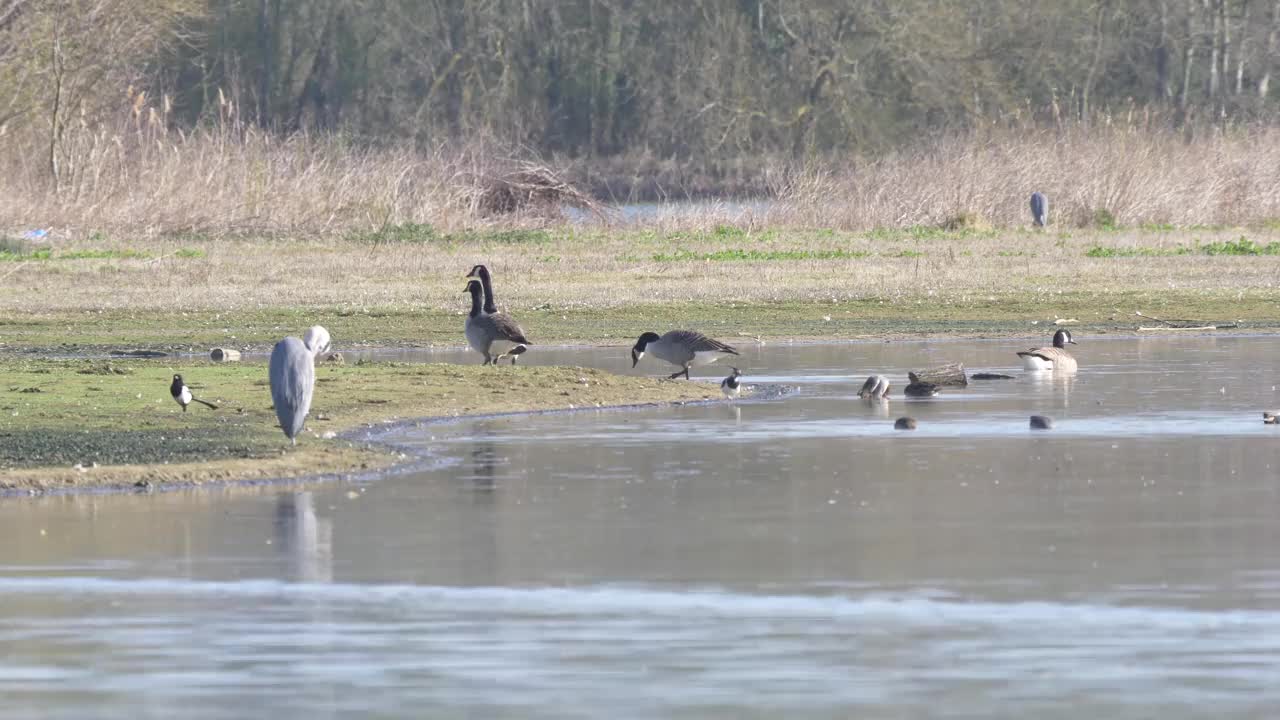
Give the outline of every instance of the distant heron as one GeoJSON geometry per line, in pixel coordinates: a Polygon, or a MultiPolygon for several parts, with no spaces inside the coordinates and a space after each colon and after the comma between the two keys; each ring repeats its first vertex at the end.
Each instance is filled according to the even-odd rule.
{"type": "Polygon", "coordinates": [[[270,387],[276,415],[282,429],[292,444],[296,445],[296,436],[301,432],[311,404],[315,380],[314,355],[307,345],[297,338],[290,336],[277,343],[274,347],[269,364],[270,387]]]}
{"type": "Polygon", "coordinates": [[[1047,197],[1042,193],[1038,191],[1032,193],[1030,200],[1030,205],[1034,226],[1043,227],[1047,226],[1049,208],[1047,197]]]}
{"type": "Polygon", "coordinates": [[[329,352],[331,348],[331,340],[330,335],[324,327],[316,325],[308,329],[303,336],[303,342],[312,353],[317,356],[321,354],[329,352]]]}

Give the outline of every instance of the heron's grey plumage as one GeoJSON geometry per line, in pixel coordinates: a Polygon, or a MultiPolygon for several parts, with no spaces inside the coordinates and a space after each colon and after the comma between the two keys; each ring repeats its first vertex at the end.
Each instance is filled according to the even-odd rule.
{"type": "Polygon", "coordinates": [[[330,335],[324,327],[316,325],[308,329],[303,337],[303,342],[314,355],[318,355],[328,352],[331,348],[331,340],[330,335]]]}
{"type": "Polygon", "coordinates": [[[283,431],[292,443],[296,445],[296,436],[302,431],[312,400],[315,378],[314,355],[308,346],[296,337],[289,336],[274,345],[269,364],[269,374],[271,393],[276,415],[283,431]]]}
{"type": "Polygon", "coordinates": [[[1042,193],[1038,191],[1032,193],[1030,200],[1030,205],[1034,226],[1043,227],[1047,225],[1049,208],[1047,197],[1042,193]]]}

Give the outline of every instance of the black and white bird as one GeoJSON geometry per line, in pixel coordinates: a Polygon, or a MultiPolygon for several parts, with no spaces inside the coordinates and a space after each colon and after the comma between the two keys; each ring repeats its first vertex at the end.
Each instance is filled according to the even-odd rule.
{"type": "Polygon", "coordinates": [[[683,369],[669,376],[673,380],[683,374],[688,380],[690,368],[713,363],[725,355],[739,355],[736,349],[726,344],[708,337],[700,332],[689,330],[672,330],[660,336],[653,332],[647,332],[641,335],[632,349],[633,369],[646,353],[677,366],[683,369]]]}
{"type": "Polygon", "coordinates": [[[180,374],[174,374],[170,388],[170,392],[175,401],[182,407],[183,412],[186,412],[187,407],[190,403],[195,402],[202,404],[212,409],[218,409],[218,406],[203,400],[194,397],[190,389],[185,383],[180,374]]]}
{"type": "Polygon", "coordinates": [[[732,373],[721,382],[721,389],[723,394],[730,399],[736,399],[741,394],[741,383],[739,379],[742,375],[737,367],[731,367],[732,373]]]}

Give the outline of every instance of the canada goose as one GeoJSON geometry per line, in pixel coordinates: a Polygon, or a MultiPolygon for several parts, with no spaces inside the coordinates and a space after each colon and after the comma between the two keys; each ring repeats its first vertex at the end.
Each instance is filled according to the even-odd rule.
{"type": "Polygon", "coordinates": [[[662,360],[682,367],[682,370],[670,375],[671,380],[683,375],[689,380],[689,368],[713,363],[724,355],[740,355],[733,347],[708,337],[699,332],[690,330],[672,330],[659,337],[655,332],[646,332],[639,337],[632,350],[633,369],[647,352],[662,360]]]}
{"type": "Polygon", "coordinates": [[[936,384],[919,380],[917,376],[913,371],[908,374],[909,383],[904,389],[904,395],[908,397],[925,398],[930,398],[939,394],[940,390],[940,386],[936,384]]]}
{"type": "MultiPolygon", "coordinates": [[[[476,264],[466,276],[468,279],[476,278],[480,280],[484,290],[484,312],[491,315],[498,313],[492,285],[490,273],[484,264],[476,264]]],[[[506,351],[505,355],[511,356],[513,365],[516,361],[516,356],[520,355],[527,351],[526,345],[520,344],[506,351]]]]}
{"type": "MultiPolygon", "coordinates": [[[[497,364],[498,360],[510,354],[517,347],[531,344],[526,338],[517,323],[508,315],[504,313],[487,314],[483,312],[481,298],[483,291],[481,282],[473,279],[468,282],[466,290],[472,296],[472,307],[465,323],[465,335],[471,347],[485,357],[484,365],[497,364]]],[[[512,364],[515,364],[515,358],[512,354],[512,364]]]]}
{"type": "Polygon", "coordinates": [[[858,394],[859,398],[870,400],[887,399],[890,391],[891,384],[886,377],[879,375],[872,375],[867,378],[858,394]]]}
{"type": "Polygon", "coordinates": [[[741,374],[738,368],[732,367],[732,373],[721,382],[721,389],[723,394],[728,398],[735,399],[740,395],[741,389],[741,384],[739,380],[741,374]]]}
{"type": "Polygon", "coordinates": [[[1035,415],[1030,416],[1029,425],[1031,429],[1047,430],[1054,428],[1054,422],[1052,418],[1046,416],[1035,415]]]}
{"type": "Polygon", "coordinates": [[[915,430],[917,427],[917,420],[911,417],[902,417],[895,420],[894,429],[899,430],[915,430]]]}
{"type": "Polygon", "coordinates": [[[183,412],[186,412],[188,405],[194,401],[216,410],[218,406],[203,400],[194,397],[191,391],[185,383],[181,375],[174,374],[170,388],[170,392],[175,401],[182,407],[183,412]]]}
{"type": "Polygon", "coordinates": [[[1024,369],[1031,370],[1052,370],[1056,372],[1075,372],[1077,368],[1077,361],[1064,349],[1066,344],[1077,344],[1072,338],[1069,330],[1060,329],[1054,334],[1052,347],[1035,348],[1027,351],[1018,352],[1017,355],[1022,358],[1024,369]]]}

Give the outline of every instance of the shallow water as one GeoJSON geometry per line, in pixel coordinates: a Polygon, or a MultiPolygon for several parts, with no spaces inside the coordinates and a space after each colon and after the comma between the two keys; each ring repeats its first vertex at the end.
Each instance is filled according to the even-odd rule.
{"type": "MultiPolygon", "coordinates": [[[[473,716],[478,717],[1267,717],[1280,705],[1280,429],[1261,424],[1260,411],[1280,406],[1272,375],[1276,338],[1080,338],[1076,378],[1032,377],[1016,368],[1013,341],[746,347],[740,364],[752,381],[796,386],[785,398],[682,408],[493,418],[401,430],[392,439],[431,455],[434,469],[360,485],[0,501],[0,691],[7,717],[473,716]],[[906,370],[954,360],[1019,378],[977,383],[924,402],[901,399],[906,370]],[[855,399],[869,372],[888,373],[897,387],[888,407],[855,399]],[[892,431],[893,418],[908,414],[920,419],[915,432],[892,431]],[[1032,413],[1053,416],[1054,431],[1028,430],[1032,413]]],[[[628,368],[625,349],[532,351],[526,359],[628,368]]]]}

